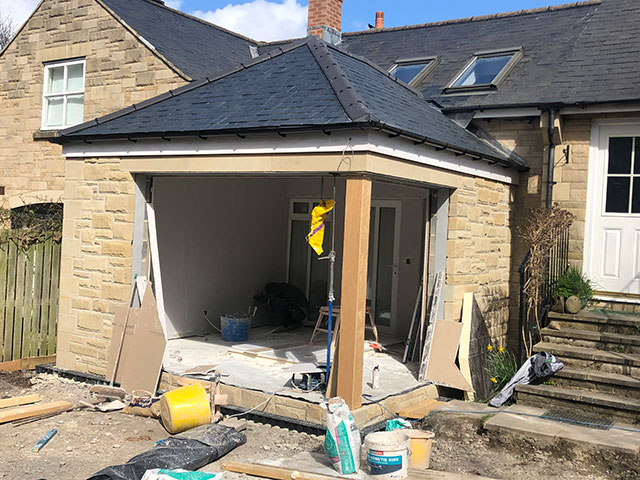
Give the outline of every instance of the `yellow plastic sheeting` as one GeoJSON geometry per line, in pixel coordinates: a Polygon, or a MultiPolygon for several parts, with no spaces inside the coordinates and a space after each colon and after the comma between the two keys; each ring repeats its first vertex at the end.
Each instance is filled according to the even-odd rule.
{"type": "Polygon", "coordinates": [[[322,200],[317,206],[313,208],[312,213],[311,231],[307,237],[307,240],[309,244],[318,255],[323,254],[323,243],[325,227],[325,220],[328,213],[334,208],[335,202],[334,200],[322,200]]]}

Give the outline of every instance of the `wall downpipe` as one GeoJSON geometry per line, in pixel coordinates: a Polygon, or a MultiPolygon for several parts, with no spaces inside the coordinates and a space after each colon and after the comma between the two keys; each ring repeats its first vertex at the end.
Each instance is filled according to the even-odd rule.
{"type": "Polygon", "coordinates": [[[548,112],[548,165],[547,180],[546,199],[545,204],[547,208],[552,206],[553,197],[554,175],[555,155],[554,128],[556,113],[552,107],[548,112]]]}

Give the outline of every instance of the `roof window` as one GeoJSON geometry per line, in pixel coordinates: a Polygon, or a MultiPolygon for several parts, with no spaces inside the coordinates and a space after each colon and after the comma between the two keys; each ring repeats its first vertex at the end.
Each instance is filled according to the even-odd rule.
{"type": "Polygon", "coordinates": [[[522,48],[476,53],[472,59],[465,67],[462,71],[445,89],[446,93],[466,92],[478,90],[495,90],[521,58],[523,55],[522,48]]]}
{"type": "Polygon", "coordinates": [[[426,58],[406,59],[397,60],[393,66],[389,71],[389,74],[411,86],[415,86],[425,79],[428,74],[436,67],[439,62],[438,57],[424,57],[426,58]]]}

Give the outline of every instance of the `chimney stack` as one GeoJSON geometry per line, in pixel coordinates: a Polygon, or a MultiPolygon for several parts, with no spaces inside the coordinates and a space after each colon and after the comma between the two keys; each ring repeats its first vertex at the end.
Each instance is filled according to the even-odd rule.
{"type": "Polygon", "coordinates": [[[380,29],[384,28],[384,12],[380,11],[379,10],[376,14],[375,27],[376,29],[380,29]]]}
{"type": "Polygon", "coordinates": [[[341,37],[341,28],[342,6],[343,0],[309,0],[308,7],[308,26],[307,31],[308,35],[315,35],[328,42],[334,44],[340,43],[341,37]]]}

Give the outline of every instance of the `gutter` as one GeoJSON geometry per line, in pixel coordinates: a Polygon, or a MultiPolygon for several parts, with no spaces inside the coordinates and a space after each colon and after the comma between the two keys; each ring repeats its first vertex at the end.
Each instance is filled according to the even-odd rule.
{"type": "Polygon", "coordinates": [[[554,131],[554,127],[556,116],[556,110],[552,108],[548,110],[548,127],[547,131],[548,139],[548,163],[547,182],[546,199],[545,204],[547,208],[552,207],[553,195],[553,188],[555,184],[554,179],[555,155],[554,131]]]}

